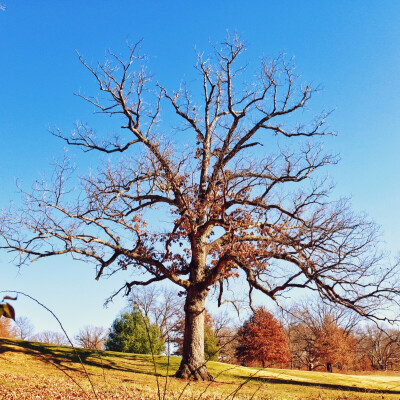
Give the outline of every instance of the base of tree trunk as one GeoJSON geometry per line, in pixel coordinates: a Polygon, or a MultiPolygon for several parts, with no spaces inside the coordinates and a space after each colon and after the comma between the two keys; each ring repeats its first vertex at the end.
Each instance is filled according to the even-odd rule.
{"type": "Polygon", "coordinates": [[[212,381],[213,379],[212,375],[210,375],[207,369],[204,365],[198,368],[192,367],[188,364],[181,364],[175,376],[182,379],[189,380],[193,380],[212,381]]]}

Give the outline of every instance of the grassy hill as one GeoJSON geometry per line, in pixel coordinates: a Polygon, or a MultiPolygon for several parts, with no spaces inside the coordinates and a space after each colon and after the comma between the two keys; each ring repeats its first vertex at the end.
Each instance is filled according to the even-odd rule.
{"type": "Polygon", "coordinates": [[[400,374],[349,375],[291,370],[246,368],[217,362],[208,362],[208,369],[215,378],[213,383],[197,382],[187,382],[172,378],[181,360],[177,357],[156,356],[154,364],[151,356],[111,352],[100,352],[77,349],[83,365],[79,361],[78,356],[71,347],[50,345],[34,342],[9,339],[0,339],[0,399],[132,399],[224,399],[288,399],[400,399],[400,374]]]}

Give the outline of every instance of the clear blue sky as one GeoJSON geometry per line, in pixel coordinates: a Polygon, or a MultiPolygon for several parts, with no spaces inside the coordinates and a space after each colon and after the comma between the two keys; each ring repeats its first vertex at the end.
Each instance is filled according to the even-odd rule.
{"type": "MultiPolygon", "coordinates": [[[[329,172],[337,184],[334,194],[352,197],[353,207],[370,215],[382,228],[387,249],[396,255],[400,247],[400,182],[399,177],[400,111],[400,1],[267,1],[152,1],[88,0],[82,1],[2,0],[8,9],[0,14],[0,187],[0,207],[5,207],[17,195],[15,184],[20,179],[27,187],[40,173],[48,171],[53,158],[62,156],[64,144],[50,135],[47,129],[56,125],[65,131],[71,130],[76,120],[94,121],[91,109],[72,94],[78,91],[93,93],[93,82],[77,60],[76,49],[90,62],[103,59],[106,50],[123,51],[126,40],[133,42],[143,38],[143,49],[150,59],[150,70],[160,82],[171,88],[177,87],[182,79],[192,79],[195,59],[194,48],[209,50],[208,43],[224,39],[227,30],[239,33],[247,43],[249,59],[257,63],[262,55],[275,56],[282,52],[295,57],[298,71],[306,81],[321,85],[324,89],[311,104],[314,111],[336,108],[328,123],[339,135],[326,143],[328,151],[341,154],[342,162],[329,172]]],[[[55,311],[72,335],[84,324],[108,326],[125,302],[120,298],[107,310],[102,308],[103,300],[121,283],[117,276],[111,281],[95,282],[93,268],[64,258],[35,263],[18,271],[9,262],[4,252],[0,257],[0,289],[22,290],[38,298],[55,311]]],[[[57,328],[51,319],[34,304],[21,300],[15,304],[18,313],[29,317],[38,331],[57,328]]]]}

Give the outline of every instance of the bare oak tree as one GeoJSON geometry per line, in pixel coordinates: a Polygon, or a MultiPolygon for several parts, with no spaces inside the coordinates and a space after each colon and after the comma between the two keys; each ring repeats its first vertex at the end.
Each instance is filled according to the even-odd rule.
{"type": "Polygon", "coordinates": [[[185,85],[175,92],[153,81],[146,71],[144,58],[138,55],[138,45],[131,47],[127,61],[110,52],[110,60],[94,68],[79,57],[99,86],[102,98],[79,95],[99,112],[113,117],[122,124],[119,136],[99,136],[88,126],[79,123],[70,137],[57,130],[53,133],[71,146],[112,156],[112,162],[81,179],[82,191],[73,191],[68,184],[71,168],[66,160],[59,164],[50,182],[36,182],[32,191],[24,192],[25,206],[20,210],[5,211],[1,218],[2,247],[19,255],[19,263],[65,254],[97,264],[97,278],[128,269],[130,276],[122,289],[128,294],[134,287],[169,280],[178,286],[185,299],[185,331],[182,362],[176,376],[183,378],[210,379],[203,359],[205,301],[211,288],[217,288],[219,305],[228,300],[226,288],[231,279],[239,278],[248,284],[250,294],[256,289],[275,300],[290,289],[299,288],[316,291],[325,299],[350,308],[364,316],[384,318],[377,310],[377,301],[394,297],[398,292],[392,281],[394,269],[384,267],[375,246],[376,232],[374,225],[351,212],[346,201],[330,202],[328,197],[330,188],[318,172],[322,167],[336,162],[335,158],[322,153],[321,146],[312,140],[331,134],[325,129],[326,112],[307,123],[298,122],[306,117],[305,110],[314,92],[310,85],[301,85],[291,63],[280,57],[271,61],[263,60],[252,83],[248,80],[251,75],[240,60],[245,47],[237,37],[229,38],[213,50],[209,59],[199,54],[195,68],[199,78],[196,92],[185,85]],[[172,122],[161,121],[161,110],[172,122]],[[119,162],[115,159],[120,153],[123,157],[119,162]]]}

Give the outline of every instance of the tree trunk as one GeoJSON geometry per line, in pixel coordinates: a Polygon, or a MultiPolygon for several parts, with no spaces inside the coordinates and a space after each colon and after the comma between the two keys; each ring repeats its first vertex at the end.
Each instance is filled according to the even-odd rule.
{"type": "Polygon", "coordinates": [[[212,376],[208,372],[205,364],[204,349],[204,327],[205,299],[208,292],[200,292],[194,288],[189,288],[185,304],[185,326],[183,346],[182,359],[180,366],[176,374],[176,377],[188,380],[212,380],[212,376]]]}

